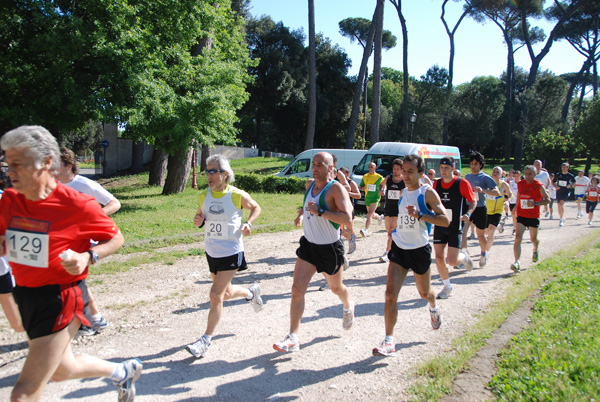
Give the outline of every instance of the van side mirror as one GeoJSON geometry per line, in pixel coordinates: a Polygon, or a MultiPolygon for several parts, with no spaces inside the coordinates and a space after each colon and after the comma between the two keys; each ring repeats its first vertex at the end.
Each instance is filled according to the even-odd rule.
{"type": "Polygon", "coordinates": [[[355,170],[357,166],[357,165],[354,165],[351,170],[351,172],[353,175],[355,170]]]}

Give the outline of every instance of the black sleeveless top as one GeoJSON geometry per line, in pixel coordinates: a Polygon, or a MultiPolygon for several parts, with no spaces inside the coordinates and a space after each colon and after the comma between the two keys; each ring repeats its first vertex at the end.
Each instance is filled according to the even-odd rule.
{"type": "Polygon", "coordinates": [[[458,230],[462,228],[462,223],[460,219],[466,209],[466,203],[460,189],[460,184],[461,178],[456,178],[453,184],[448,188],[444,188],[442,185],[442,179],[439,179],[434,182],[434,188],[451,218],[451,222],[447,229],[458,230]]]}
{"type": "Polygon", "coordinates": [[[398,210],[399,194],[401,190],[405,188],[405,184],[403,180],[398,183],[394,183],[392,175],[387,177],[386,186],[386,200],[385,204],[384,211],[385,216],[395,217],[398,216],[398,210]]]}

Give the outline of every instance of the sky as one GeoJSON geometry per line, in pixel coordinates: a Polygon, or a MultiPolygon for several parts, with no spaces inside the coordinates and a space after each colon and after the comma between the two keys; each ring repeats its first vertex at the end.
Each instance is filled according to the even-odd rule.
{"type": "MultiPolygon", "coordinates": [[[[448,68],[449,50],[449,40],[440,17],[442,0],[412,0],[402,2],[402,11],[407,22],[408,38],[408,66],[410,75],[418,78],[425,74],[432,65],[448,68]]],[[[476,76],[500,76],[506,68],[507,53],[500,29],[491,21],[481,25],[468,17],[462,21],[455,35],[456,52],[454,66],[454,85],[469,82],[476,76]]],[[[349,39],[339,34],[338,22],[346,18],[353,17],[372,18],[376,0],[315,0],[315,29],[345,50],[352,62],[349,75],[357,75],[362,57],[362,47],[358,42],[350,43],[349,39]]],[[[251,0],[250,13],[255,16],[268,15],[276,22],[281,21],[286,26],[292,29],[302,29],[308,35],[308,2],[304,0],[251,0]]],[[[550,51],[541,62],[541,70],[547,69],[558,75],[579,70],[584,61],[584,57],[565,41],[554,43],[550,51]]],[[[386,0],[384,12],[384,28],[392,32],[397,38],[397,47],[382,53],[382,65],[402,71],[402,33],[397,11],[390,2],[386,0]]],[[[451,30],[462,12],[462,2],[449,2],[446,8],[446,19],[451,30]]],[[[515,64],[528,70],[532,63],[525,46],[515,54],[515,64]]],[[[536,25],[541,26],[548,35],[551,30],[552,25],[541,19],[536,25]]],[[[369,71],[372,71],[372,57],[370,57],[369,71]]],[[[535,47],[536,55],[542,46],[535,47]]]]}

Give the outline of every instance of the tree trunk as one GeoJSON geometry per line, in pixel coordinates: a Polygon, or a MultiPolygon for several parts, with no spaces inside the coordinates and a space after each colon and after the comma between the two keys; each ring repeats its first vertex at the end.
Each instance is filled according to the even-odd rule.
{"type": "Polygon", "coordinates": [[[201,158],[200,170],[203,171],[207,170],[206,169],[206,162],[210,154],[210,149],[208,145],[202,145],[201,158]]]}
{"type": "Polygon", "coordinates": [[[506,103],[507,127],[504,142],[504,159],[506,165],[510,163],[512,131],[514,89],[514,49],[512,41],[509,37],[507,31],[503,30],[508,50],[507,55],[506,90],[506,103]]]}
{"type": "Polygon", "coordinates": [[[402,12],[402,0],[390,0],[395,7],[401,24],[403,39],[403,84],[404,88],[403,103],[403,141],[407,143],[408,139],[409,107],[409,91],[408,84],[409,86],[408,59],[408,33],[405,19],[402,12]]]}
{"type": "Polygon", "coordinates": [[[163,187],[165,183],[166,171],[167,173],[168,154],[158,148],[154,148],[151,164],[149,175],[149,180],[148,184],[151,186],[158,186],[163,187]]]}
{"type": "Polygon", "coordinates": [[[374,52],[373,85],[372,109],[370,131],[370,136],[371,146],[379,141],[379,130],[381,90],[381,74],[382,52],[382,39],[383,29],[384,7],[384,0],[378,0],[378,6],[379,8],[377,16],[375,20],[376,21],[374,37],[374,52]]]}
{"type": "MultiPolygon", "coordinates": [[[[472,8],[471,4],[467,2],[467,7],[464,11],[452,30],[450,30],[445,18],[445,7],[450,0],[444,0],[442,6],[442,11],[441,18],[450,42],[450,51],[448,73],[448,79],[446,97],[446,107],[443,119],[443,128],[442,145],[448,145],[448,126],[450,106],[450,99],[452,95],[453,89],[454,60],[455,56],[455,34],[459,26],[468,13],[472,8]]],[[[408,119],[407,115],[405,115],[405,119],[408,119]]]]}
{"type": "Polygon", "coordinates": [[[581,80],[585,72],[589,70],[591,66],[593,59],[594,55],[592,53],[586,60],[583,64],[581,68],[573,79],[569,87],[562,110],[561,117],[562,124],[566,124],[568,116],[569,109],[573,96],[575,89],[577,85],[581,80]]]}
{"type": "Polygon", "coordinates": [[[165,195],[173,194],[182,192],[185,190],[190,173],[193,150],[191,147],[186,147],[185,149],[171,154],[169,156],[167,170],[167,175],[162,194],[165,195]]]}
{"type": "MultiPolygon", "coordinates": [[[[525,90],[531,90],[536,81],[537,75],[541,61],[547,55],[559,32],[565,21],[571,17],[573,13],[584,1],[573,1],[565,10],[551,31],[546,40],[545,44],[539,53],[535,55],[529,35],[526,10],[528,1],[523,2],[521,12],[521,27],[523,34],[525,43],[531,60],[531,64],[525,90]]],[[[525,95],[522,100],[519,119],[518,131],[519,137],[516,143],[514,158],[514,168],[521,171],[522,159],[522,153],[527,134],[528,107],[525,95]]]]}
{"type": "Polygon", "coordinates": [[[133,143],[132,150],[132,162],[131,171],[134,173],[139,173],[143,168],[143,159],[145,144],[143,141],[138,141],[133,143]]]}
{"type": "Polygon", "coordinates": [[[368,67],[365,73],[363,88],[363,120],[364,118],[363,126],[362,140],[363,145],[365,143],[367,128],[367,110],[368,88],[368,67]]]}
{"type": "Polygon", "coordinates": [[[316,56],[315,31],[314,0],[308,0],[309,28],[309,108],[307,130],[304,150],[314,148],[315,131],[316,125],[317,98],[316,93],[316,56]]]}
{"type": "MultiPolygon", "coordinates": [[[[355,88],[353,98],[352,107],[347,136],[346,149],[352,149],[354,145],[354,139],[360,104],[360,98],[363,82],[369,78],[366,76],[367,64],[372,50],[374,37],[376,17],[378,13],[378,8],[382,5],[378,2],[374,13],[368,34],[367,41],[363,51],[363,55],[355,88]]],[[[366,90],[364,96],[366,100],[366,90]]],[[[365,115],[365,121],[366,119],[366,113],[365,115]]]]}

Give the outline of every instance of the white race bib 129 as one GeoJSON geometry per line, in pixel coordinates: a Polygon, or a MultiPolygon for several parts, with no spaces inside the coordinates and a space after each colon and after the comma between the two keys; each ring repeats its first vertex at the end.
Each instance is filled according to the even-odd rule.
{"type": "Polygon", "coordinates": [[[565,180],[559,180],[558,183],[559,186],[562,187],[566,187],[567,185],[567,181],[565,180]]]}
{"type": "Polygon", "coordinates": [[[48,268],[49,235],[40,233],[28,232],[17,230],[9,230],[5,231],[5,241],[7,252],[7,257],[9,262],[25,265],[38,268],[48,268]]]}

